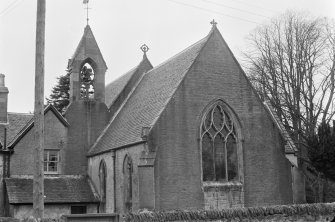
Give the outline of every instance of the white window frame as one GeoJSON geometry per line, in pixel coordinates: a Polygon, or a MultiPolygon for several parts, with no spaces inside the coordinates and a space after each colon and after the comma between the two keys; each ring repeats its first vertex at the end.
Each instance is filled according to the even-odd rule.
{"type": "Polygon", "coordinates": [[[43,161],[44,163],[43,167],[45,175],[46,174],[59,174],[59,161],[60,163],[59,155],[60,157],[59,152],[59,150],[44,150],[44,155],[47,154],[47,161],[43,161]],[[57,171],[49,171],[49,167],[48,163],[51,163],[52,162],[56,163],[57,169],[57,171]],[[57,154],[57,161],[50,161],[50,152],[56,152],[57,154]],[[45,164],[47,164],[46,167],[47,165],[47,170],[44,169],[45,164]]]}

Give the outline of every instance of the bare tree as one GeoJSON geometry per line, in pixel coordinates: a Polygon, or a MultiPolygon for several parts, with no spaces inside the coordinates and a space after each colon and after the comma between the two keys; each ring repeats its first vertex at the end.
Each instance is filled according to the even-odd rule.
{"type": "Polygon", "coordinates": [[[335,81],[335,28],[334,21],[324,18],[312,18],[306,13],[302,13],[289,11],[254,30],[248,37],[248,41],[250,48],[244,53],[246,60],[245,66],[248,74],[251,80],[262,99],[269,101],[275,109],[278,115],[296,143],[299,151],[299,164],[304,173],[308,178],[307,169],[307,165],[311,166],[307,156],[306,148],[308,148],[306,141],[310,136],[315,135],[317,127],[320,122],[329,123],[335,114],[335,103],[334,99],[335,81]]]}
{"type": "Polygon", "coordinates": [[[315,133],[318,122],[325,121],[327,124],[335,114],[335,110],[333,98],[335,85],[334,84],[335,52],[335,30],[334,22],[326,18],[311,18],[307,14],[294,12],[286,12],[286,13],[270,21],[270,23],[257,28],[254,32],[249,35],[248,40],[250,46],[249,50],[245,53],[247,73],[261,96],[265,100],[269,100],[276,110],[278,115],[297,143],[303,141],[307,136],[315,133]]]}

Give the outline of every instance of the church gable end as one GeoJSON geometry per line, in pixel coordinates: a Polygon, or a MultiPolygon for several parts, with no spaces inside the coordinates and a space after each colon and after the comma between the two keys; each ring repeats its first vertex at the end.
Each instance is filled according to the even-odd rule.
{"type": "Polygon", "coordinates": [[[292,203],[290,165],[285,157],[283,140],[265,108],[216,27],[214,26],[208,39],[191,67],[178,87],[164,110],[151,130],[149,146],[157,152],[156,156],[155,173],[156,206],[158,209],[195,208],[218,209],[214,206],[226,207],[262,205],[292,203]],[[235,118],[240,124],[240,136],[235,142],[242,147],[236,151],[238,156],[239,180],[218,180],[214,183],[205,183],[202,179],[203,171],[201,139],[201,121],[208,107],[216,101],[222,101],[234,114],[235,118]],[[176,205],[175,199],[178,195],[178,204],[176,205]],[[213,195],[220,197],[213,199],[213,195]]]}

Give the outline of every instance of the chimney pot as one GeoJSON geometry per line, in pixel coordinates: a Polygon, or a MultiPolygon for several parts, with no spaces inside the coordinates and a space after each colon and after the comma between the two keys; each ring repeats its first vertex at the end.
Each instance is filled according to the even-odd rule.
{"type": "Polygon", "coordinates": [[[0,74],[0,87],[5,87],[5,75],[1,73],[0,74]]]}

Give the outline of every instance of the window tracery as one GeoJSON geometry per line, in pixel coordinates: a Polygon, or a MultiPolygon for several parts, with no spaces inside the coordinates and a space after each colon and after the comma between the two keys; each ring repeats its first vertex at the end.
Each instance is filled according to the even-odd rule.
{"type": "Polygon", "coordinates": [[[238,142],[237,138],[236,127],[230,114],[227,110],[226,105],[222,101],[218,101],[213,105],[205,115],[201,124],[201,132],[200,139],[202,154],[202,161],[203,181],[233,181],[238,179],[238,167],[237,146],[238,142]]]}

